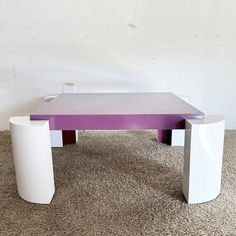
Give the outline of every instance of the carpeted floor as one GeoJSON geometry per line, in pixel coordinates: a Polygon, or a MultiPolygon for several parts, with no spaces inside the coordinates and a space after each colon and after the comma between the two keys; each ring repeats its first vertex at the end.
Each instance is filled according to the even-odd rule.
{"type": "Polygon", "coordinates": [[[112,235],[136,235],[236,235],[236,131],[227,131],[225,141],[223,179],[221,195],[213,201],[204,204],[194,205],[187,205],[183,197],[182,189],[183,148],[157,144],[154,132],[82,132],[77,145],[68,145],[63,148],[53,149],[53,155],[56,192],[51,205],[40,205],[29,203],[21,199],[17,193],[14,172],[14,168],[9,131],[1,131],[0,136],[0,235],[112,235]]]}

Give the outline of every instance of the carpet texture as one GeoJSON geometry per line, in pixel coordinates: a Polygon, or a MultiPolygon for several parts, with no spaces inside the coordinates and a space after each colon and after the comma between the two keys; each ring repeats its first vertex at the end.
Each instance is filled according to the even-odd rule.
{"type": "Polygon", "coordinates": [[[173,147],[156,143],[154,132],[81,132],[78,144],[53,149],[53,157],[56,192],[50,205],[41,205],[29,203],[21,199],[17,194],[10,137],[9,131],[1,131],[0,136],[0,235],[110,235],[136,235],[236,235],[236,131],[227,131],[225,136],[224,163],[222,185],[222,191],[219,197],[213,201],[204,204],[190,205],[186,204],[182,192],[183,147],[173,147]]]}

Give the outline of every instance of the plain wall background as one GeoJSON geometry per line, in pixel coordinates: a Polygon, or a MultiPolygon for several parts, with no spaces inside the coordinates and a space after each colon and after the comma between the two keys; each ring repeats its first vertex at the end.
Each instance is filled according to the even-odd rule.
{"type": "Polygon", "coordinates": [[[177,94],[189,96],[192,104],[204,112],[211,114],[224,114],[226,118],[226,128],[231,129],[236,129],[236,32],[236,0],[231,0],[107,0],[0,0],[0,129],[8,128],[8,116],[26,114],[38,107],[42,101],[43,96],[62,92],[62,83],[67,82],[75,82],[79,92],[121,92],[170,91],[177,94]]]}

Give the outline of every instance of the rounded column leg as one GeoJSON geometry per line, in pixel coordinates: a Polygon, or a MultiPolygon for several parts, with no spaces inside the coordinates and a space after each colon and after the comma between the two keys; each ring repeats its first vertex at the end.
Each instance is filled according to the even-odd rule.
{"type": "Polygon", "coordinates": [[[225,120],[223,116],[207,116],[201,120],[194,119],[186,120],[185,147],[184,152],[184,167],[183,190],[186,199],[189,204],[206,202],[212,200],[218,196],[220,192],[221,188],[221,178],[223,154],[225,120]]]}
{"type": "Polygon", "coordinates": [[[27,201],[35,203],[45,204],[49,204],[55,192],[54,181],[51,147],[49,126],[48,121],[32,121],[27,117],[10,117],[11,136],[14,158],[16,179],[18,192],[21,198],[27,201]]]}

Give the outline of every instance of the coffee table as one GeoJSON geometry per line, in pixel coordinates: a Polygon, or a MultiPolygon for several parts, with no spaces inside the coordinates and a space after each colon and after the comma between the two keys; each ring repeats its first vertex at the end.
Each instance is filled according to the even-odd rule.
{"type": "Polygon", "coordinates": [[[170,143],[172,129],[185,129],[184,167],[183,180],[183,193],[188,203],[200,203],[212,200],[219,195],[221,187],[221,177],[223,150],[224,134],[224,117],[220,116],[206,116],[200,111],[172,93],[83,93],[79,94],[62,94],[30,114],[30,117],[12,117],[10,121],[18,190],[19,195],[25,200],[36,203],[47,204],[51,201],[55,190],[53,173],[50,137],[49,130],[63,130],[63,135],[64,143],[75,143],[75,130],[142,130],[153,129],[158,130],[158,136],[157,140],[161,143],[170,143]]]}

